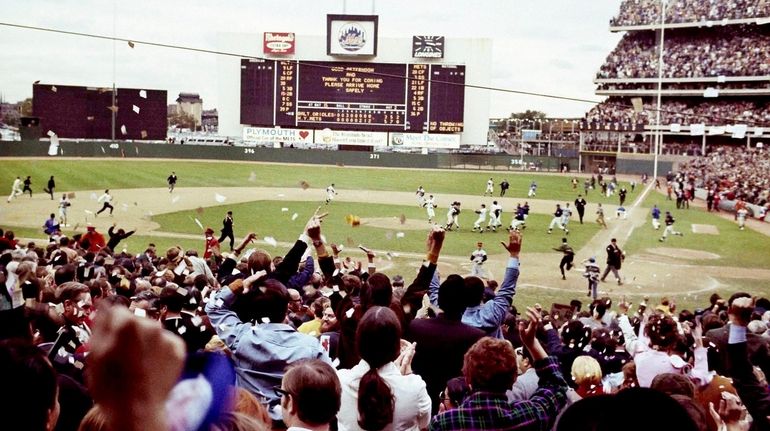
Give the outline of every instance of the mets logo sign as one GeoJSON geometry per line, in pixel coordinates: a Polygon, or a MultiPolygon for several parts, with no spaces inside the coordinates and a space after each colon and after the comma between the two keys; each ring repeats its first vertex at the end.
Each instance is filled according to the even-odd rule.
{"type": "Polygon", "coordinates": [[[338,38],[338,42],[341,47],[346,50],[352,52],[358,51],[366,45],[367,41],[367,36],[364,28],[358,22],[349,22],[340,27],[338,38]]]}

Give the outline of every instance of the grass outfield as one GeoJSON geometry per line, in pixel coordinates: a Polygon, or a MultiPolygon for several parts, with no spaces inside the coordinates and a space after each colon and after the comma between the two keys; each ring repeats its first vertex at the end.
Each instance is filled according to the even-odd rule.
{"type": "MultiPolygon", "coordinates": [[[[282,165],[278,164],[182,161],[142,161],[118,159],[102,160],[62,159],[51,160],[29,160],[7,159],[0,161],[0,184],[9,190],[15,176],[32,176],[34,192],[41,192],[51,175],[55,176],[58,191],[159,187],[165,187],[167,177],[173,169],[179,178],[178,187],[214,186],[232,187],[239,186],[293,187],[304,181],[317,188],[324,188],[331,182],[338,189],[413,191],[421,184],[428,193],[482,195],[489,177],[494,178],[496,194],[499,195],[499,184],[505,177],[512,186],[505,196],[525,198],[531,181],[535,180],[538,185],[537,198],[559,200],[573,202],[578,192],[582,194],[585,175],[574,174],[580,181],[577,191],[573,191],[570,182],[573,175],[514,173],[405,169],[358,168],[314,165],[282,165]]],[[[589,202],[618,203],[617,196],[607,198],[592,190],[588,197],[589,202]]],[[[640,186],[631,193],[629,183],[622,183],[628,188],[627,202],[632,202],[640,192],[640,186]]]]}
{"type": "MultiPolygon", "coordinates": [[[[336,202],[321,209],[330,214],[324,219],[323,232],[328,242],[342,244],[349,248],[362,244],[375,249],[402,252],[424,252],[428,226],[425,210],[414,206],[381,205],[377,204],[336,202]],[[412,221],[425,221],[424,229],[401,229],[399,219],[402,214],[412,221]],[[392,228],[366,226],[366,218],[392,219],[392,228]],[[361,217],[365,223],[357,227],[352,227],[344,220],[349,213],[361,217]],[[404,234],[403,238],[398,238],[399,231],[404,234]]],[[[153,220],[159,223],[161,231],[195,234],[200,234],[201,230],[193,219],[198,218],[204,226],[210,226],[218,232],[226,210],[233,210],[235,225],[235,232],[242,237],[252,228],[260,237],[271,236],[277,240],[287,242],[294,241],[317,206],[310,202],[258,201],[247,203],[207,208],[204,213],[199,215],[194,211],[182,211],[154,216],[153,220]],[[294,213],[299,214],[295,221],[290,220],[294,213]],[[289,210],[283,213],[282,207],[289,210]]],[[[483,241],[488,253],[504,252],[499,242],[507,239],[507,231],[499,228],[497,232],[470,232],[477,215],[471,211],[465,210],[460,213],[461,231],[448,232],[442,254],[454,256],[467,256],[475,249],[477,241],[483,241]]],[[[557,230],[551,235],[545,234],[552,217],[533,213],[527,220],[526,240],[523,246],[524,252],[549,252],[561,242],[561,231],[557,230]]],[[[573,220],[570,224],[569,242],[576,250],[582,247],[599,229],[594,223],[580,225],[573,220]]],[[[437,211],[437,221],[445,222],[445,211],[437,211]]],[[[504,213],[503,219],[506,224],[510,222],[511,213],[504,213]]]]}

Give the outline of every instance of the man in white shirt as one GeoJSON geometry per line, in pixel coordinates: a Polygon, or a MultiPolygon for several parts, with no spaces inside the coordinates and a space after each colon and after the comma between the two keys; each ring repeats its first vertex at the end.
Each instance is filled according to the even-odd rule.
{"type": "Polygon", "coordinates": [[[68,208],[72,205],[68,198],[66,194],[63,194],[58,206],[59,210],[59,220],[62,227],[67,227],[67,216],[68,208]]]}
{"type": "Polygon", "coordinates": [[[483,234],[483,229],[482,225],[486,219],[488,211],[485,204],[481,204],[481,207],[475,211],[479,216],[475,222],[472,231],[478,231],[483,234]]]}
{"type": "Polygon", "coordinates": [[[341,385],[336,372],[330,365],[320,360],[302,360],[293,363],[288,367],[283,377],[281,385],[275,390],[281,397],[281,406],[283,421],[290,431],[329,431],[330,423],[335,420],[341,404],[341,385]]]}
{"type": "Polygon", "coordinates": [[[484,195],[485,197],[488,193],[491,197],[493,193],[493,188],[494,182],[492,178],[491,178],[487,181],[486,185],[486,189],[484,195]]]}
{"type": "Polygon", "coordinates": [[[418,206],[422,207],[425,203],[425,192],[424,187],[420,185],[417,190],[416,193],[417,198],[418,202],[418,206]]]}
{"type": "Polygon", "coordinates": [[[7,199],[8,204],[11,200],[17,196],[18,196],[24,193],[23,192],[21,188],[22,180],[18,177],[17,176],[12,185],[12,189],[11,193],[7,199]]]}
{"type": "Polygon", "coordinates": [[[434,197],[433,195],[429,195],[429,197],[425,202],[423,206],[425,206],[427,210],[428,220],[429,223],[433,223],[435,216],[435,211],[434,211],[437,206],[435,202],[434,197]]]}
{"type": "Polygon", "coordinates": [[[337,195],[337,193],[334,187],[334,183],[331,184],[331,185],[326,188],[327,198],[325,202],[327,205],[333,200],[335,195],[337,195]]]}
{"type": "Polygon", "coordinates": [[[98,198],[98,202],[104,203],[103,204],[102,208],[95,214],[97,215],[109,208],[110,212],[110,216],[113,216],[112,215],[114,208],[111,204],[113,198],[112,197],[109,192],[109,188],[105,190],[104,194],[98,198]]]}
{"type": "Polygon", "coordinates": [[[477,249],[472,252],[471,259],[473,263],[472,271],[472,275],[481,278],[486,278],[486,274],[482,264],[487,260],[487,254],[485,250],[483,250],[483,243],[478,241],[477,245],[477,249]]]}
{"type": "Polygon", "coordinates": [[[502,207],[497,201],[493,201],[493,203],[490,208],[490,217],[487,230],[497,231],[495,230],[502,225],[501,219],[502,211],[502,207]]]}

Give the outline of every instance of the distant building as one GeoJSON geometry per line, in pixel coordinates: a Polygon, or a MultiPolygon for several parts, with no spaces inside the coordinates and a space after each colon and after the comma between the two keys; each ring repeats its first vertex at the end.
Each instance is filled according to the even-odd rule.
{"type": "Polygon", "coordinates": [[[202,104],[203,102],[198,93],[180,93],[178,98],[176,99],[177,105],[177,114],[181,115],[186,114],[192,117],[195,122],[196,129],[202,126],[202,111],[203,113],[202,104]]]}
{"type": "Polygon", "coordinates": [[[204,110],[202,113],[202,127],[204,131],[217,133],[218,129],[218,114],[217,109],[211,109],[209,110],[204,110]]]}

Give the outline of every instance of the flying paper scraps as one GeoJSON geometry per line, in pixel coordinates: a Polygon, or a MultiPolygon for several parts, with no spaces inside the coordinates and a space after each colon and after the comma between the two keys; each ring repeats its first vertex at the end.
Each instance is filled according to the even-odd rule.
{"type": "Polygon", "coordinates": [[[197,214],[203,214],[204,210],[203,207],[197,207],[199,208],[195,208],[197,209],[195,210],[197,214]]]}
{"type": "Polygon", "coordinates": [[[135,44],[131,41],[130,40],[127,42],[129,47],[132,48],[134,48],[135,44]]]}
{"type": "Polygon", "coordinates": [[[127,134],[127,129],[125,125],[121,125],[121,128],[120,129],[122,134],[125,135],[127,134]]]}
{"type": "Polygon", "coordinates": [[[58,91],[56,86],[51,86],[51,90],[52,92],[56,92],[58,91]]]}
{"type": "Polygon", "coordinates": [[[292,221],[296,220],[298,217],[298,213],[294,213],[291,218],[292,221]]]}
{"type": "Polygon", "coordinates": [[[396,238],[404,238],[405,235],[404,232],[397,232],[396,234],[396,238]]]}
{"type": "Polygon", "coordinates": [[[284,212],[288,212],[289,210],[288,208],[284,207],[280,209],[282,210],[280,211],[284,212]]]}
{"type": "Polygon", "coordinates": [[[198,218],[194,218],[194,221],[203,231],[204,227],[198,218]]]}
{"type": "Polygon", "coordinates": [[[74,192],[69,192],[67,195],[68,199],[74,199],[76,197],[76,193],[74,192]]]}
{"type": "Polygon", "coordinates": [[[351,237],[347,237],[346,239],[346,243],[347,245],[352,247],[355,244],[352,238],[351,237]]]}
{"type": "Polygon", "coordinates": [[[257,178],[257,176],[255,172],[251,172],[249,177],[248,181],[253,182],[255,182],[257,178]]]}
{"type": "Polygon", "coordinates": [[[140,108],[136,105],[133,105],[132,108],[133,111],[137,114],[141,113],[140,112],[140,108]]]}
{"type": "Polygon", "coordinates": [[[140,133],[141,138],[143,139],[147,138],[148,134],[145,130],[141,130],[140,133]]]}
{"type": "Polygon", "coordinates": [[[225,202],[227,198],[224,196],[218,193],[215,193],[215,200],[219,203],[223,203],[225,202]]]}
{"type": "Polygon", "coordinates": [[[275,238],[271,237],[267,236],[269,237],[264,237],[263,240],[268,244],[274,247],[277,247],[277,242],[275,238]]]}
{"type": "Polygon", "coordinates": [[[94,213],[95,212],[86,209],[86,210],[83,211],[87,214],[93,215],[94,213]]]}
{"type": "Polygon", "coordinates": [[[140,90],[139,92],[139,96],[146,99],[147,97],[147,95],[146,90],[140,90]]]}
{"type": "Polygon", "coordinates": [[[347,215],[345,219],[348,224],[354,227],[356,227],[360,225],[361,224],[360,217],[355,215],[351,214],[347,215]]]}
{"type": "Polygon", "coordinates": [[[405,223],[407,219],[405,215],[403,214],[401,214],[399,218],[399,220],[402,225],[405,224],[405,223]]]}
{"type": "Polygon", "coordinates": [[[93,200],[97,200],[98,198],[96,193],[94,192],[92,192],[90,196],[90,199],[93,200]]]}
{"type": "Polygon", "coordinates": [[[177,194],[177,196],[172,197],[171,201],[173,205],[174,204],[177,203],[180,199],[180,198],[177,194]]]}
{"type": "Polygon", "coordinates": [[[302,189],[305,190],[309,188],[310,188],[310,184],[306,181],[302,180],[304,181],[299,182],[301,183],[299,184],[302,189]]]}

